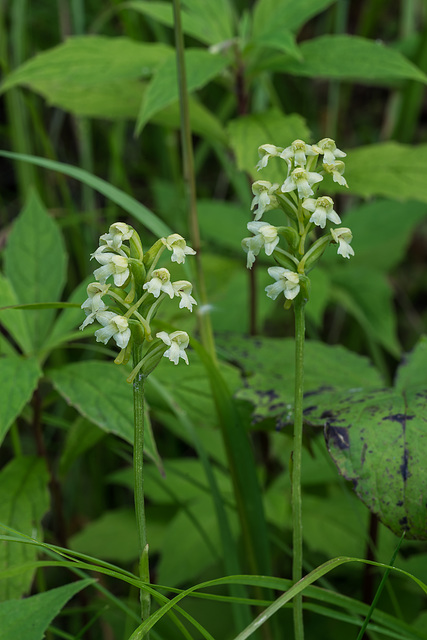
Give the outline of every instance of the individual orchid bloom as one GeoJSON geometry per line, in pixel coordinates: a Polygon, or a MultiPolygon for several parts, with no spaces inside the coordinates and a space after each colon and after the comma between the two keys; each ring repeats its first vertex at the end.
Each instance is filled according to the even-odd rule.
{"type": "Polygon", "coordinates": [[[329,138],[325,138],[320,140],[315,147],[319,148],[324,157],[323,162],[330,165],[335,163],[336,159],[339,158],[346,157],[347,154],[342,151],[336,147],[335,141],[329,138]]]}
{"type": "Polygon", "coordinates": [[[271,255],[273,252],[279,241],[277,230],[277,228],[267,223],[259,221],[249,222],[247,226],[248,230],[255,234],[252,238],[244,238],[242,241],[242,246],[247,255],[247,268],[251,268],[255,261],[255,259],[262,247],[264,247],[266,255],[271,255]]]}
{"type": "Polygon", "coordinates": [[[197,304],[196,300],[191,296],[192,290],[192,284],[188,281],[182,280],[171,283],[176,296],[180,297],[181,299],[179,304],[179,308],[187,308],[191,313],[192,309],[192,306],[197,304]]]}
{"type": "Polygon", "coordinates": [[[316,199],[310,198],[305,199],[302,204],[302,207],[308,211],[312,212],[312,214],[309,221],[322,228],[325,228],[327,219],[335,224],[340,224],[341,220],[337,213],[333,209],[334,202],[329,196],[324,196],[316,199]]]}
{"type": "Polygon", "coordinates": [[[307,171],[300,167],[298,167],[292,171],[290,175],[285,181],[281,187],[281,191],[285,193],[293,191],[296,189],[298,190],[298,196],[301,198],[306,198],[314,194],[312,187],[313,184],[320,182],[323,178],[319,173],[307,171]]]}
{"type": "Polygon", "coordinates": [[[115,286],[120,287],[126,284],[130,274],[128,259],[124,256],[111,253],[96,253],[92,255],[102,266],[94,271],[94,278],[104,285],[106,281],[112,274],[115,286]]]}
{"type": "Polygon", "coordinates": [[[318,155],[319,151],[312,146],[305,143],[304,141],[297,139],[281,153],[280,152],[280,157],[287,161],[289,166],[292,158],[295,164],[304,167],[307,161],[307,156],[313,156],[318,155]]]}
{"type": "Polygon", "coordinates": [[[96,341],[106,344],[112,336],[113,337],[118,347],[122,349],[128,345],[131,335],[127,318],[114,313],[110,311],[102,311],[97,314],[97,320],[102,326],[102,328],[96,331],[95,333],[96,341]]]}
{"type": "Polygon", "coordinates": [[[150,293],[152,293],[155,298],[159,297],[161,292],[166,293],[172,299],[175,294],[170,278],[170,272],[165,268],[160,268],[153,271],[151,279],[143,285],[143,289],[145,289],[150,293]]]}
{"type": "Polygon", "coordinates": [[[279,204],[275,194],[280,185],[274,184],[268,181],[257,181],[252,184],[252,191],[254,195],[251,206],[252,211],[257,205],[257,209],[254,210],[255,220],[259,220],[265,211],[278,208],[279,204]]]}
{"type": "Polygon", "coordinates": [[[332,175],[333,181],[339,184],[348,188],[348,184],[343,176],[345,169],[345,163],[341,161],[337,161],[332,164],[324,164],[323,166],[326,172],[332,175]]]}
{"type": "Polygon", "coordinates": [[[101,284],[97,282],[93,282],[88,285],[87,288],[88,299],[85,300],[81,306],[87,316],[84,322],[80,325],[79,329],[83,330],[87,325],[92,324],[99,312],[104,311],[108,308],[102,300],[102,296],[108,292],[110,285],[101,284]]]}
{"type": "Polygon", "coordinates": [[[279,156],[284,150],[283,148],[273,145],[269,144],[265,144],[258,147],[258,152],[260,159],[256,167],[258,171],[267,166],[269,158],[272,157],[279,156]]]}
{"type": "Polygon", "coordinates": [[[195,255],[197,252],[190,247],[186,245],[186,241],[181,235],[177,234],[171,234],[166,238],[162,238],[163,244],[172,252],[171,261],[180,264],[185,262],[185,255],[195,255]]]}
{"type": "Polygon", "coordinates": [[[109,228],[109,233],[100,236],[100,242],[115,250],[119,250],[124,240],[128,240],[133,236],[134,230],[131,226],[125,223],[117,222],[112,224],[109,228]]]}
{"type": "Polygon", "coordinates": [[[170,334],[169,334],[164,331],[156,333],[156,337],[163,341],[169,348],[162,354],[177,366],[180,357],[188,364],[189,364],[187,355],[185,351],[189,343],[189,337],[187,333],[183,331],[176,331],[170,334]]]}
{"type": "Polygon", "coordinates": [[[265,289],[267,296],[274,300],[275,300],[282,291],[287,299],[292,300],[297,296],[300,290],[299,275],[292,271],[281,267],[275,266],[268,269],[268,274],[276,280],[275,284],[268,285],[265,289]]]}
{"type": "Polygon", "coordinates": [[[350,244],[353,238],[350,228],[343,228],[332,229],[330,230],[333,240],[337,243],[339,243],[339,247],[337,253],[341,255],[345,258],[350,258],[350,256],[354,256],[354,251],[350,244]]]}

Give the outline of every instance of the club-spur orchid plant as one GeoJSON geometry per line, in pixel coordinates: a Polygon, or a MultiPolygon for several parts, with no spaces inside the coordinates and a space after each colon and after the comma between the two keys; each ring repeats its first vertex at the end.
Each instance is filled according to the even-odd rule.
{"type": "MultiPolygon", "coordinates": [[[[160,331],[153,335],[151,325],[164,298],[179,299],[179,308],[191,311],[196,302],[192,295],[192,284],[184,279],[172,282],[169,270],[164,267],[157,267],[161,254],[167,250],[171,252],[171,261],[180,264],[185,262],[186,256],[196,254],[180,234],[172,234],[155,242],[153,246],[144,252],[140,237],[135,229],[128,224],[117,222],[110,226],[108,233],[100,235],[98,247],[91,256],[100,266],[94,270],[95,282],[90,283],[87,288],[88,297],[81,306],[87,316],[79,329],[84,328],[96,321],[101,327],[95,331],[96,341],[106,344],[112,338],[121,350],[115,359],[115,364],[127,364],[132,356],[134,368],[126,380],[133,385],[134,409],[134,453],[133,457],[135,509],[139,544],[139,578],[146,584],[150,583],[148,550],[145,515],[143,465],[145,410],[144,383],[148,375],[157,367],[163,356],[177,365],[181,359],[188,365],[187,349],[190,339],[186,332],[178,330],[171,333],[160,331]]],[[[150,614],[151,605],[149,591],[140,588],[141,619],[146,620],[150,614]]]]}
{"type": "MultiPolygon", "coordinates": [[[[264,169],[272,157],[285,162],[286,171],[282,184],[261,180],[255,181],[252,186],[253,198],[251,208],[254,214],[254,221],[248,223],[247,228],[253,235],[242,240],[242,246],[247,255],[247,266],[250,270],[261,250],[273,258],[276,264],[268,268],[268,274],[276,281],[265,288],[267,296],[275,300],[283,293],[285,310],[294,305],[295,319],[295,389],[292,470],[293,558],[292,579],[296,582],[302,578],[302,521],[301,498],[301,466],[303,411],[304,346],[305,328],[304,307],[309,298],[310,282],[308,275],[330,243],[338,244],[338,254],[347,259],[354,255],[351,229],[344,227],[331,227],[342,223],[334,207],[334,201],[327,195],[320,196],[316,193],[325,175],[332,176],[333,181],[344,187],[348,186],[344,175],[345,165],[342,159],[347,155],[337,147],[335,141],[325,137],[316,144],[308,144],[300,139],[285,148],[269,144],[259,147],[258,171],[264,169]],[[269,210],[280,209],[285,213],[283,226],[270,225],[263,217],[269,210]]],[[[301,595],[294,598],[294,622],[295,640],[303,640],[304,634],[301,595]]]]}
{"type": "Polygon", "coordinates": [[[90,257],[102,265],[94,271],[95,282],[89,284],[87,288],[88,297],[81,306],[87,316],[79,329],[83,329],[95,321],[103,327],[95,331],[96,340],[105,344],[112,338],[121,350],[115,360],[115,364],[127,364],[136,345],[145,346],[140,359],[134,363],[134,368],[128,378],[128,382],[132,382],[139,371],[145,378],[152,372],[164,355],[176,365],[181,357],[188,365],[188,360],[185,350],[189,342],[188,335],[182,331],[176,331],[170,334],[162,331],[153,336],[150,324],[164,298],[180,298],[179,308],[185,308],[191,311],[196,302],[192,295],[192,285],[189,281],[181,280],[172,283],[168,268],[156,268],[160,256],[166,249],[172,252],[171,261],[180,264],[185,263],[185,256],[196,254],[179,234],[172,234],[166,238],[161,238],[144,254],[140,237],[136,231],[128,224],[118,222],[110,225],[109,232],[100,236],[99,246],[90,257]],[[108,306],[103,300],[104,296],[109,298],[108,306]]]}

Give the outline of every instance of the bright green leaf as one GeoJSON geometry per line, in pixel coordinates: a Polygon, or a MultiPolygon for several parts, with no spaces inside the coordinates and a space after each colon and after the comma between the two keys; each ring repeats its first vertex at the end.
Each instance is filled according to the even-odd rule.
{"type": "Polygon", "coordinates": [[[291,59],[277,63],[277,69],[292,75],[353,81],[367,81],[387,85],[396,81],[408,79],[427,83],[427,76],[418,68],[397,51],[387,47],[381,42],[369,40],[358,36],[342,35],[326,35],[308,40],[300,44],[300,50],[303,60],[299,61],[291,59]]]}
{"type": "Polygon", "coordinates": [[[298,0],[298,3],[293,0],[258,0],[255,6],[253,19],[254,29],[254,37],[274,32],[279,29],[286,29],[292,31],[296,31],[307,21],[314,16],[322,11],[335,2],[335,0],[298,0]]]}
{"type": "Polygon", "coordinates": [[[425,178],[427,171],[427,145],[412,146],[400,144],[396,142],[387,142],[358,148],[349,151],[346,160],[346,173],[348,177],[349,189],[352,193],[367,197],[375,195],[401,200],[416,200],[427,203],[427,190],[425,178]]]}
{"type": "MultiPolygon", "coordinates": [[[[65,246],[57,224],[49,215],[36,193],[32,191],[23,210],[15,222],[5,251],[5,270],[20,303],[52,302],[58,300],[65,284],[66,270],[66,259],[65,246]]],[[[49,332],[55,312],[54,310],[40,310],[38,311],[27,311],[27,325],[33,346],[36,350],[41,347],[49,332]]]]}
{"type": "Polygon", "coordinates": [[[297,114],[286,116],[276,110],[272,110],[259,114],[244,116],[230,122],[228,128],[231,147],[236,157],[238,168],[249,173],[256,180],[267,180],[283,182],[286,177],[286,165],[282,159],[281,164],[270,162],[266,170],[258,173],[255,168],[258,161],[258,147],[267,143],[285,147],[292,143],[296,139],[310,139],[310,134],[303,118],[297,114]]]}
{"type": "MultiPolygon", "coordinates": [[[[26,317],[24,312],[18,309],[6,309],[0,312],[0,324],[9,332],[11,336],[21,348],[24,353],[29,354],[31,350],[31,342],[26,317]]],[[[9,280],[0,273],[0,307],[13,306],[19,304],[18,299],[9,280]]]]}
{"type": "Polygon", "coordinates": [[[42,374],[39,365],[35,359],[27,359],[16,357],[2,357],[0,360],[0,445],[3,440],[9,428],[30,399],[37,385],[38,380],[42,374]]]}
{"type": "Polygon", "coordinates": [[[138,43],[128,38],[97,36],[91,35],[68,38],[64,43],[37,55],[8,75],[0,87],[0,91],[4,91],[14,86],[24,85],[41,94],[50,102],[55,103],[63,90],[69,91],[73,89],[90,91],[93,85],[113,84],[125,80],[134,80],[150,76],[159,64],[163,63],[165,59],[173,55],[173,48],[162,44],[138,43]]]}
{"type": "MultiPolygon", "coordinates": [[[[178,100],[179,92],[176,63],[176,59],[167,59],[158,69],[145,94],[137,121],[136,129],[139,133],[144,126],[157,112],[178,100]]],[[[202,49],[188,49],[185,54],[185,59],[187,78],[187,90],[191,92],[202,87],[215,77],[227,66],[228,62],[226,57],[212,54],[202,49]]]]}
{"type": "Polygon", "coordinates": [[[205,38],[212,44],[217,44],[229,40],[234,36],[233,23],[233,6],[231,0],[204,0],[201,4],[200,0],[183,0],[182,2],[184,13],[188,12],[192,19],[193,24],[199,24],[198,33],[205,32],[205,38]]]}
{"type": "MultiPolygon", "coordinates": [[[[49,479],[44,460],[40,458],[30,457],[20,457],[15,459],[2,469],[0,473],[0,523],[38,539],[42,538],[40,522],[49,507],[49,496],[47,488],[49,479]]],[[[36,547],[14,542],[3,542],[0,546],[0,566],[4,569],[13,567],[36,559],[36,547]]],[[[33,577],[34,571],[30,569],[13,577],[0,581],[0,600],[20,597],[29,590],[33,577]]]]}
{"type": "Polygon", "coordinates": [[[11,600],[0,603],[0,618],[1,622],[0,633],[0,640],[15,640],[19,639],[32,640],[42,640],[48,627],[64,606],[74,595],[95,581],[87,579],[78,581],[20,600],[11,600]]]}

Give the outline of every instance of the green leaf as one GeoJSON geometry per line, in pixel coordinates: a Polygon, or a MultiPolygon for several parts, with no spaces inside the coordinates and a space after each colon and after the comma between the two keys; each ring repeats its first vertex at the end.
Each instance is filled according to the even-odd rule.
{"type": "MultiPolygon", "coordinates": [[[[295,377],[294,379],[295,345],[293,339],[263,338],[251,338],[228,334],[227,338],[219,339],[218,343],[230,359],[239,363],[245,373],[245,388],[236,393],[236,397],[247,400],[255,405],[254,419],[259,420],[268,417],[275,417],[279,426],[290,422],[292,417],[295,377]]],[[[337,391],[350,388],[376,388],[382,385],[382,379],[366,358],[357,355],[340,346],[332,346],[310,340],[305,343],[305,415],[310,421],[313,408],[317,401],[316,394],[321,390],[337,391]]]]}
{"type": "Polygon", "coordinates": [[[80,591],[96,581],[91,579],[77,581],[21,600],[11,600],[0,603],[0,618],[2,622],[0,630],[0,640],[16,640],[20,638],[27,640],[42,640],[45,636],[45,632],[50,624],[69,600],[80,591]]]}
{"type": "Polygon", "coordinates": [[[86,184],[116,203],[142,224],[154,234],[160,237],[170,235],[171,231],[158,217],[147,208],[132,197],[105,181],[97,177],[78,167],[29,155],[0,151],[0,156],[23,161],[68,175],[86,184]]]}
{"type": "Polygon", "coordinates": [[[255,6],[253,19],[254,29],[254,37],[264,34],[272,33],[280,29],[295,31],[311,18],[322,11],[335,2],[335,0],[300,0],[296,2],[293,0],[258,0],[255,6]]]}
{"type": "Polygon", "coordinates": [[[124,508],[113,511],[107,511],[98,519],[90,523],[80,532],[71,537],[69,543],[72,550],[99,558],[103,560],[124,563],[134,562],[138,557],[138,538],[134,511],[129,508],[124,508]]]}
{"type": "MultiPolygon", "coordinates": [[[[35,192],[31,192],[23,210],[15,222],[11,232],[5,252],[5,270],[20,303],[52,302],[58,300],[65,284],[66,270],[66,259],[65,246],[60,232],[56,223],[48,214],[44,206],[35,192]]],[[[32,344],[35,349],[39,349],[48,335],[55,314],[54,310],[27,311],[27,324],[32,344]]]]}
{"type": "Polygon", "coordinates": [[[90,92],[94,85],[110,85],[127,80],[134,80],[150,76],[159,64],[169,57],[173,56],[173,48],[162,44],[138,43],[128,38],[97,36],[77,36],[69,38],[62,44],[43,52],[26,62],[7,76],[0,88],[1,92],[18,85],[24,85],[39,93],[52,103],[56,105],[63,91],[69,92],[73,90],[90,92]]]}
{"type": "Polygon", "coordinates": [[[336,268],[330,276],[333,283],[331,289],[331,297],[345,308],[360,324],[368,335],[380,344],[398,359],[400,355],[401,349],[398,339],[396,318],[393,307],[393,293],[389,282],[385,274],[364,266],[349,266],[343,269],[336,268]]]}
{"type": "Polygon", "coordinates": [[[25,359],[13,356],[0,358],[0,445],[3,440],[9,428],[21,412],[24,407],[31,398],[38,381],[42,374],[40,367],[35,359],[25,359]]]}
{"type": "MultiPolygon", "coordinates": [[[[0,523],[18,530],[22,533],[41,539],[41,530],[40,521],[49,508],[49,497],[47,487],[49,479],[44,460],[39,458],[31,457],[20,457],[15,459],[2,469],[0,473],[0,523]]],[[[0,566],[5,569],[36,560],[36,547],[10,542],[3,542],[0,547],[0,566]]],[[[31,569],[13,577],[0,581],[0,600],[19,597],[29,590],[35,572],[31,569]]]]}
{"type": "Polygon", "coordinates": [[[349,151],[346,160],[346,174],[349,178],[349,191],[356,194],[367,197],[374,195],[382,196],[402,201],[413,200],[427,202],[427,192],[425,182],[425,178],[427,170],[427,145],[410,146],[392,142],[386,142],[362,147],[349,151]]]}
{"type": "MultiPolygon", "coordinates": [[[[177,73],[176,60],[169,58],[158,69],[145,94],[137,120],[136,129],[139,134],[146,123],[160,110],[172,104],[178,100],[179,90],[177,73]]],[[[185,60],[187,79],[187,91],[191,92],[202,87],[219,74],[228,65],[228,59],[224,56],[214,55],[203,49],[187,49],[185,53],[185,60]]]]}
{"type": "Polygon", "coordinates": [[[296,42],[294,34],[285,28],[280,27],[280,25],[275,25],[273,29],[269,32],[261,34],[253,39],[253,44],[264,47],[278,50],[289,55],[290,56],[297,59],[302,59],[302,57],[296,42]]]}
{"type": "Polygon", "coordinates": [[[427,360],[427,337],[422,335],[413,351],[405,356],[397,371],[396,375],[395,386],[397,390],[403,393],[424,384],[427,386],[426,366],[427,360]]]}
{"type": "Polygon", "coordinates": [[[208,42],[212,44],[217,44],[231,39],[234,35],[233,24],[233,6],[231,0],[206,0],[202,3],[198,0],[183,0],[182,4],[184,9],[192,18],[194,24],[198,23],[199,27],[198,29],[199,33],[205,33],[205,39],[209,38],[208,42]]]}
{"type": "Polygon", "coordinates": [[[238,168],[249,173],[253,178],[267,180],[283,182],[286,177],[286,169],[282,164],[275,166],[272,161],[262,173],[257,173],[255,167],[259,159],[258,154],[258,147],[267,143],[273,143],[278,146],[286,147],[296,139],[310,139],[310,134],[303,118],[297,114],[286,116],[276,109],[263,113],[239,117],[229,123],[228,130],[230,145],[236,157],[238,168]]]}
{"type": "MultiPolygon", "coordinates": [[[[9,309],[0,312],[0,323],[9,333],[25,354],[29,354],[31,350],[31,342],[24,312],[18,309],[9,309]]],[[[9,280],[0,273],[0,307],[13,306],[19,303],[17,297],[9,280]]]]}
{"type": "MultiPolygon", "coordinates": [[[[351,228],[353,236],[352,244],[356,255],[354,263],[369,265],[370,269],[375,270],[388,271],[399,264],[404,256],[414,230],[421,221],[426,218],[426,206],[418,202],[401,203],[394,200],[380,200],[375,202],[369,202],[347,212],[343,220],[343,225],[351,228]]],[[[334,251],[328,250],[322,258],[322,264],[332,264],[336,266],[337,258],[334,251]]],[[[353,261],[343,265],[346,269],[350,269],[353,261]]]]}
{"type": "Polygon", "coordinates": [[[352,81],[367,81],[387,85],[398,80],[409,79],[427,83],[427,76],[418,68],[397,51],[387,47],[381,42],[369,40],[358,36],[342,35],[327,35],[302,42],[299,49],[304,60],[300,61],[290,59],[278,64],[280,70],[293,75],[320,78],[338,79],[352,81]]]}
{"type": "MultiPolygon", "coordinates": [[[[128,442],[133,443],[134,424],[133,409],[133,397],[132,386],[126,382],[126,371],[115,364],[95,361],[84,361],[86,362],[73,363],[61,368],[49,371],[48,376],[56,389],[68,403],[75,407],[79,413],[107,433],[112,433],[122,438],[128,442]]],[[[153,460],[158,462],[158,456],[150,429],[146,428],[144,450],[153,460]]]]}
{"type": "Polygon", "coordinates": [[[80,306],[73,308],[66,308],[59,314],[53,326],[46,343],[46,348],[50,348],[50,345],[56,345],[61,342],[62,339],[66,339],[69,333],[77,329],[79,325],[83,322],[85,315],[83,311],[80,307],[83,302],[87,297],[87,285],[93,281],[93,275],[86,278],[72,293],[68,301],[71,303],[76,303],[80,306]]]}

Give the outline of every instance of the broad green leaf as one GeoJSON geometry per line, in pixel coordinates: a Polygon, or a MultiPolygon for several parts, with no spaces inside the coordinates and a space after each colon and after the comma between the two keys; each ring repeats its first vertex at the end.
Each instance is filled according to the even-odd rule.
{"type": "Polygon", "coordinates": [[[400,356],[401,348],[398,340],[396,319],[393,306],[393,293],[389,282],[385,275],[379,271],[374,270],[367,266],[351,266],[341,269],[335,268],[331,274],[332,285],[331,290],[331,297],[345,308],[360,324],[369,336],[379,343],[393,355],[397,358],[400,356]]]}
{"type": "MultiPolygon", "coordinates": [[[[65,284],[66,270],[66,256],[65,247],[62,236],[56,223],[49,215],[43,204],[35,192],[31,192],[23,210],[15,222],[11,232],[5,252],[5,272],[11,283],[20,303],[54,302],[58,300],[65,284]]],[[[38,311],[27,311],[27,324],[33,347],[37,350],[41,347],[49,332],[55,314],[55,310],[40,310],[38,311]]]]}
{"type": "Polygon", "coordinates": [[[300,50],[303,60],[299,61],[292,59],[278,63],[277,69],[292,75],[353,81],[367,81],[387,85],[398,80],[416,80],[426,84],[427,77],[424,73],[396,50],[386,47],[383,43],[356,36],[344,35],[325,35],[320,37],[308,40],[300,44],[300,50]]]}
{"type": "MultiPolygon", "coordinates": [[[[25,354],[29,354],[31,350],[31,342],[25,314],[22,310],[9,308],[0,312],[0,324],[6,329],[25,354]]],[[[0,307],[13,306],[19,304],[18,299],[9,280],[0,273],[0,307]]]]}
{"type": "MultiPolygon", "coordinates": [[[[261,420],[267,417],[275,417],[278,427],[289,423],[292,418],[295,379],[294,375],[295,347],[293,339],[263,338],[251,338],[234,335],[230,335],[217,341],[219,345],[231,360],[239,363],[245,374],[245,387],[235,395],[239,398],[247,400],[255,405],[254,420],[261,420]]],[[[357,355],[340,346],[332,346],[309,340],[305,347],[305,415],[311,420],[311,412],[316,404],[316,395],[321,390],[338,391],[351,388],[376,388],[383,385],[378,373],[366,358],[357,355]]]]}
{"type": "Polygon", "coordinates": [[[419,386],[425,384],[427,389],[427,371],[426,367],[427,359],[427,337],[422,335],[419,341],[413,351],[405,356],[397,371],[396,375],[395,388],[403,393],[408,390],[419,386]]]}
{"type": "MultiPolygon", "coordinates": [[[[25,534],[41,540],[42,535],[40,521],[49,508],[49,496],[47,488],[49,478],[44,460],[40,458],[30,457],[20,457],[15,459],[2,469],[0,473],[0,522],[25,534]]],[[[36,559],[36,547],[12,542],[2,542],[0,549],[0,566],[4,569],[13,567],[36,559]]],[[[29,590],[33,577],[34,571],[30,569],[13,577],[0,581],[0,600],[20,597],[29,590]]]]}
{"type": "MultiPolygon", "coordinates": [[[[347,212],[343,218],[343,225],[351,228],[353,235],[352,245],[355,251],[355,260],[343,263],[346,269],[350,269],[353,263],[368,265],[371,270],[378,269],[388,271],[399,264],[404,256],[414,230],[421,221],[427,217],[427,207],[423,204],[411,201],[403,203],[392,200],[379,200],[375,202],[369,202],[347,212]]],[[[334,251],[329,249],[322,258],[322,264],[332,264],[336,266],[337,258],[334,251]]],[[[311,289],[314,293],[314,285],[311,289]]]]}
{"type": "Polygon", "coordinates": [[[247,224],[251,219],[251,215],[248,209],[239,204],[231,202],[209,199],[204,200],[198,200],[197,205],[201,234],[205,242],[208,241],[218,248],[233,252],[243,259],[244,257],[241,247],[241,241],[244,236],[248,235],[247,224]]]}
{"type": "Polygon", "coordinates": [[[325,434],[329,452],[343,475],[352,482],[357,494],[372,512],[376,513],[382,522],[398,535],[405,531],[408,539],[427,539],[427,473],[425,465],[427,409],[426,397],[427,379],[419,383],[418,391],[406,391],[402,394],[392,388],[369,393],[357,392],[350,394],[338,401],[329,409],[325,434]]]}
{"type": "Polygon", "coordinates": [[[396,142],[386,142],[362,147],[349,151],[346,159],[346,174],[349,178],[349,190],[353,193],[367,197],[375,195],[401,200],[405,200],[427,202],[427,191],[425,179],[427,168],[427,145],[412,146],[400,144],[396,142]]]}
{"type": "MultiPolygon", "coordinates": [[[[160,23],[173,28],[174,24],[173,7],[170,3],[152,0],[150,1],[137,0],[123,3],[123,8],[134,10],[142,14],[154,19],[160,23]]],[[[185,9],[181,11],[181,16],[182,28],[184,33],[193,37],[196,39],[209,45],[217,43],[217,31],[212,29],[212,21],[207,22],[198,16],[188,12],[185,9]]],[[[121,9],[119,5],[116,9],[121,9]]]]}
{"type": "Polygon", "coordinates": [[[182,4],[184,9],[191,16],[194,25],[198,21],[199,27],[199,32],[205,32],[205,38],[209,38],[210,44],[218,44],[231,39],[234,35],[233,22],[233,3],[229,0],[204,0],[202,4],[199,0],[183,0],[182,4]]]}
{"type": "Polygon", "coordinates": [[[9,428],[21,412],[24,407],[31,398],[42,372],[36,360],[16,357],[2,357],[0,360],[0,445],[3,440],[9,428]]]}
{"type": "Polygon", "coordinates": [[[260,35],[274,32],[279,29],[284,29],[294,31],[298,30],[304,23],[314,16],[322,11],[335,2],[335,0],[300,0],[296,2],[293,0],[259,0],[255,5],[253,20],[254,27],[253,34],[255,38],[260,35]]]}
{"type": "Polygon", "coordinates": [[[53,326],[46,343],[46,349],[51,345],[58,344],[61,340],[66,338],[69,333],[76,330],[86,317],[83,311],[80,307],[83,302],[87,297],[87,285],[93,281],[93,275],[87,277],[72,293],[68,301],[80,305],[76,308],[66,308],[59,314],[53,326]]]}
{"type": "Polygon", "coordinates": [[[39,93],[53,103],[63,90],[70,91],[73,87],[80,91],[90,91],[93,85],[113,84],[125,80],[134,80],[150,76],[159,64],[169,57],[173,56],[173,49],[167,45],[150,43],[138,43],[128,38],[97,36],[77,36],[69,38],[62,44],[37,55],[8,75],[0,87],[0,91],[4,91],[14,86],[24,85],[39,93]]]}
{"type": "Polygon", "coordinates": [[[80,532],[72,536],[69,542],[70,549],[108,561],[124,563],[129,563],[138,559],[138,537],[134,511],[129,508],[124,508],[113,511],[107,511],[98,519],[90,523],[80,532]]]}
{"type": "Polygon", "coordinates": [[[279,25],[275,25],[275,28],[269,32],[261,34],[253,40],[253,44],[267,48],[276,49],[294,58],[298,59],[302,58],[293,33],[285,28],[283,28],[279,25]]]}
{"type": "Polygon", "coordinates": [[[286,166],[282,159],[276,166],[272,161],[267,168],[258,174],[255,167],[259,159],[258,154],[258,147],[267,143],[285,147],[292,143],[294,139],[310,139],[310,134],[303,118],[297,114],[286,116],[276,109],[259,114],[244,116],[230,122],[228,126],[228,132],[230,140],[230,145],[236,157],[238,168],[249,173],[256,180],[260,179],[283,182],[286,177],[286,166]]]}
{"type": "MultiPolygon", "coordinates": [[[[132,386],[126,382],[126,370],[112,363],[93,361],[85,361],[67,365],[61,368],[49,371],[48,376],[57,390],[69,404],[75,407],[80,414],[108,433],[113,433],[132,444],[134,427],[133,416],[133,397],[132,386]]],[[[151,430],[147,425],[145,436],[144,451],[158,464],[158,456],[151,430]]]]}
{"type": "Polygon", "coordinates": [[[27,162],[52,170],[59,172],[74,178],[91,187],[111,200],[121,207],[153,233],[158,236],[168,236],[172,231],[152,212],[134,198],[105,181],[78,167],[59,162],[24,154],[19,154],[10,152],[0,151],[0,157],[4,157],[27,162]]]}
{"type": "Polygon", "coordinates": [[[60,458],[59,471],[62,476],[66,475],[68,471],[74,462],[83,456],[85,452],[96,444],[105,437],[105,433],[95,425],[87,420],[79,416],[69,427],[66,434],[66,441],[60,458]]]}
{"type": "MultiPolygon", "coordinates": [[[[148,87],[144,97],[137,121],[136,129],[139,133],[146,123],[159,111],[172,104],[178,100],[179,91],[177,73],[176,60],[169,58],[159,67],[148,87]]],[[[187,91],[191,92],[202,87],[219,74],[228,65],[228,59],[224,56],[214,55],[203,49],[187,49],[185,53],[185,60],[187,79],[187,91]]]]}
{"type": "Polygon", "coordinates": [[[49,625],[69,600],[80,591],[96,581],[91,579],[80,580],[21,600],[11,600],[0,603],[0,618],[1,622],[0,633],[0,640],[15,640],[19,639],[32,640],[42,640],[49,625]]]}

